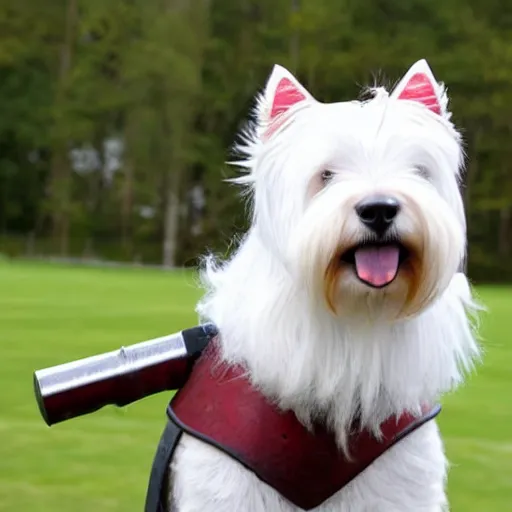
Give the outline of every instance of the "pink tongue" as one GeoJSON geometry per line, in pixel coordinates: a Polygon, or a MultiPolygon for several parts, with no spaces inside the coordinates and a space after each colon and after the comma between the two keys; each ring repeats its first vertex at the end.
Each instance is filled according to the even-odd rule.
{"type": "Polygon", "coordinates": [[[367,247],[355,250],[355,263],[357,276],[363,281],[376,287],[381,287],[390,283],[395,278],[398,271],[399,259],[399,248],[395,246],[385,246],[381,247],[367,247]]]}

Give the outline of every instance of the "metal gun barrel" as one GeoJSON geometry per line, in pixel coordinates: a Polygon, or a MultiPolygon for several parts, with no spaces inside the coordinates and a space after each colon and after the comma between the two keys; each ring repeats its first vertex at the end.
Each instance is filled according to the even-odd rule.
{"type": "Polygon", "coordinates": [[[41,415],[49,426],[72,418],[93,412],[107,405],[124,406],[156,393],[180,388],[186,380],[194,362],[216,332],[214,324],[204,324],[180,332],[138,343],[110,352],[36,371],[33,377],[35,394],[41,415]]]}

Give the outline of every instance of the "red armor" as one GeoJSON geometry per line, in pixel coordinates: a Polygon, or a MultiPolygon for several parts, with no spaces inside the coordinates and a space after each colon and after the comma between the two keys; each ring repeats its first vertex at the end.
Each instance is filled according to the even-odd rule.
{"type": "Polygon", "coordinates": [[[181,430],[219,449],[235,459],[280,493],[285,498],[302,509],[310,510],[318,506],[341,489],[395,443],[440,413],[440,406],[425,406],[420,417],[405,413],[397,417],[393,416],[381,424],[382,438],[378,441],[368,431],[355,428],[348,443],[351,460],[347,460],[336,444],[334,435],[321,424],[315,424],[313,432],[308,431],[297,419],[293,411],[282,412],[253,387],[245,376],[245,368],[233,367],[219,361],[217,343],[214,339],[205,350],[197,362],[187,382],[177,393],[168,406],[168,416],[181,430]]]}

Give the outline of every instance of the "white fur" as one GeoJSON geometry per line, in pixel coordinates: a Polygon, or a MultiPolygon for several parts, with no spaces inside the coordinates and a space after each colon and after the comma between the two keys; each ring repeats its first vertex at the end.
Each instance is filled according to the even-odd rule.
{"type": "MultiPolygon", "coordinates": [[[[249,186],[253,204],[253,224],[231,260],[218,266],[210,259],[203,277],[207,293],[197,308],[203,320],[213,321],[220,329],[223,358],[230,363],[244,363],[255,386],[286,409],[292,409],[306,426],[317,416],[325,417],[345,451],[347,430],[356,415],[378,436],[380,423],[389,415],[418,410],[422,403],[437,401],[442,394],[460,384],[479,352],[469,316],[477,311],[466,277],[456,270],[465,256],[465,219],[457,183],[463,159],[460,137],[450,121],[444,89],[436,84],[444,114],[440,117],[415,102],[398,100],[381,88],[369,102],[321,104],[309,96],[284,114],[280,128],[266,139],[265,131],[271,123],[268,112],[279,77],[292,75],[277,66],[259,103],[259,124],[246,138],[247,159],[243,164],[250,173],[239,181],[249,186]],[[323,291],[325,269],[340,247],[347,248],[369,236],[353,209],[358,200],[375,193],[393,194],[403,204],[393,230],[416,250],[424,264],[417,295],[409,301],[405,299],[411,283],[404,274],[382,290],[371,289],[359,281],[350,267],[343,270],[335,282],[335,313],[329,309],[323,291]],[[324,168],[334,172],[332,180],[324,186],[318,177],[324,168]]],[[[435,421],[431,421],[389,450],[347,486],[317,508],[315,512],[438,512],[448,508],[445,493],[446,464],[442,443],[435,421]]],[[[172,464],[172,494],[177,512],[295,512],[299,511],[231,458],[191,437],[183,436],[172,464]]]]}

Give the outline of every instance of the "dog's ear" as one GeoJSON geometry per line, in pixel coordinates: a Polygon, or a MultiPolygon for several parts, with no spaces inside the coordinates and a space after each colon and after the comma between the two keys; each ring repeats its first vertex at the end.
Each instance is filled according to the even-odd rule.
{"type": "Polygon", "coordinates": [[[426,60],[422,59],[414,64],[400,81],[391,94],[391,97],[400,100],[406,100],[415,101],[424,105],[433,112],[449,119],[450,115],[447,109],[448,99],[444,85],[437,82],[426,60]]]}
{"type": "Polygon", "coordinates": [[[263,93],[259,99],[257,110],[258,123],[263,137],[268,139],[288,118],[287,114],[300,107],[317,101],[312,96],[289,71],[279,65],[275,65],[269,78],[263,93]]]}

